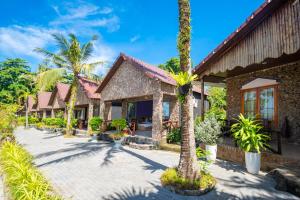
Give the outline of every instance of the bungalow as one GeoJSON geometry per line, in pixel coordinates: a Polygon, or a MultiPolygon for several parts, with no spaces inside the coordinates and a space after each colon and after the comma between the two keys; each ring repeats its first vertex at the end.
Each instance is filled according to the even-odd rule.
{"type": "MultiPolygon", "coordinates": [[[[176,95],[176,81],[165,71],[142,61],[121,53],[114,63],[112,67],[96,91],[97,93],[101,93],[100,106],[100,113],[104,121],[109,121],[116,116],[124,118],[129,122],[135,122],[137,130],[148,131],[154,140],[161,140],[164,120],[175,124],[180,122],[179,116],[180,108],[176,95]],[[119,115],[115,113],[118,109],[119,115]]],[[[197,103],[201,97],[200,89],[196,86],[194,86],[195,94],[195,104],[197,107],[197,103]]]]}
{"type": "Polygon", "coordinates": [[[27,110],[28,108],[28,113],[31,113],[36,112],[37,105],[35,101],[34,96],[30,95],[29,97],[28,95],[27,103],[28,107],[27,110]]]}
{"type": "Polygon", "coordinates": [[[199,75],[202,87],[204,87],[204,83],[225,83],[227,88],[227,116],[228,120],[234,119],[241,113],[247,116],[257,116],[263,120],[265,126],[287,138],[288,143],[300,144],[300,66],[300,4],[298,0],[274,0],[267,1],[260,7],[233,33],[227,38],[195,68],[194,73],[199,75]]]}
{"type": "MultiPolygon", "coordinates": [[[[80,129],[84,129],[89,128],[88,125],[88,120],[94,116],[99,116],[99,110],[100,110],[99,106],[100,94],[94,92],[98,89],[99,84],[95,82],[83,77],[79,77],[78,86],[79,86],[77,92],[75,106],[74,113],[74,117],[79,120],[78,121],[78,128],[80,129]]],[[[68,92],[66,95],[65,102],[70,102],[70,98],[71,90],[68,90],[68,92]]]]}
{"type": "Polygon", "coordinates": [[[67,114],[67,112],[65,100],[70,88],[70,85],[68,84],[61,83],[57,83],[51,95],[48,105],[51,106],[51,117],[55,117],[58,112],[60,111],[64,113],[64,118],[66,118],[67,114]]]}
{"type": "Polygon", "coordinates": [[[49,100],[51,96],[52,92],[39,92],[37,95],[37,107],[36,105],[37,116],[40,118],[44,118],[51,117],[51,106],[48,105],[49,100]]]}

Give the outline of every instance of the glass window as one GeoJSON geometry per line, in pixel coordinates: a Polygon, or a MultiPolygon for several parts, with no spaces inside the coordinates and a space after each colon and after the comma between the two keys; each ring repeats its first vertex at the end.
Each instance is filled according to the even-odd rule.
{"type": "Polygon", "coordinates": [[[163,102],[163,118],[164,120],[168,120],[170,116],[170,102],[163,102]]]}
{"type": "Polygon", "coordinates": [[[274,88],[268,88],[266,89],[262,89],[260,92],[260,102],[259,109],[260,117],[263,119],[269,120],[273,120],[274,118],[274,88]]]}
{"type": "Polygon", "coordinates": [[[244,115],[248,117],[255,117],[256,113],[256,91],[250,91],[248,92],[244,92],[244,115]]]}

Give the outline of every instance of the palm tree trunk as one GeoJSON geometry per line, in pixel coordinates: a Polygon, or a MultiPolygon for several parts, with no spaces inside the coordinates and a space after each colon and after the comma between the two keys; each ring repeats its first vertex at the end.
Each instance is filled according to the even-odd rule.
{"type": "Polygon", "coordinates": [[[28,126],[28,100],[26,100],[25,105],[25,127],[27,130],[28,126]]]}
{"type": "Polygon", "coordinates": [[[68,107],[67,125],[66,134],[68,135],[72,135],[72,128],[73,130],[72,124],[71,124],[74,113],[73,114],[76,100],[77,90],[78,80],[77,76],[74,76],[74,79],[72,84],[71,87],[70,103],[68,107]]]}
{"type": "MultiPolygon", "coordinates": [[[[182,177],[189,180],[194,180],[200,178],[200,169],[197,161],[196,152],[196,147],[195,143],[193,113],[192,93],[191,88],[187,94],[183,103],[182,102],[181,133],[182,137],[180,158],[179,162],[178,171],[181,176],[182,177]]],[[[178,0],[179,8],[179,20],[180,24],[179,29],[178,44],[178,48],[180,56],[180,62],[181,70],[185,72],[191,73],[190,50],[190,41],[191,37],[190,34],[191,30],[190,23],[190,0],[178,0]]]]}

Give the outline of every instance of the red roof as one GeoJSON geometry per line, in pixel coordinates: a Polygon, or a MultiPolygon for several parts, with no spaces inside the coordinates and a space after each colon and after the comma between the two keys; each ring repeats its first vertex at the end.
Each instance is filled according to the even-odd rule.
{"type": "Polygon", "coordinates": [[[79,77],[79,83],[82,87],[88,98],[93,99],[100,99],[100,95],[99,93],[95,93],[97,89],[99,86],[99,84],[98,83],[83,77],[79,77]]]}
{"type": "Polygon", "coordinates": [[[56,87],[57,87],[58,96],[61,100],[65,100],[66,97],[70,88],[70,85],[68,84],[61,83],[57,83],[56,87]]]}
{"type": "Polygon", "coordinates": [[[107,74],[97,90],[99,94],[109,81],[110,79],[121,65],[124,61],[126,61],[144,72],[146,76],[153,79],[157,79],[161,81],[175,86],[176,84],[175,80],[171,77],[169,73],[157,67],[144,62],[140,60],[124,54],[125,53],[121,53],[114,63],[112,67],[107,74]]]}
{"type": "Polygon", "coordinates": [[[35,111],[36,109],[35,110],[36,106],[35,103],[36,103],[34,98],[31,94],[29,97],[28,95],[28,109],[31,113],[31,111],[35,111]]]}
{"type": "Polygon", "coordinates": [[[48,105],[52,92],[39,92],[38,95],[38,109],[51,109],[51,106],[48,106],[48,105]]]}
{"type": "Polygon", "coordinates": [[[262,21],[273,13],[278,8],[284,3],[288,1],[282,0],[267,0],[255,11],[251,14],[241,26],[231,34],[215,49],[205,58],[197,65],[193,71],[195,73],[200,73],[204,71],[208,66],[208,63],[222,55],[239,42],[255,29],[262,21]]]}
{"type": "Polygon", "coordinates": [[[68,84],[61,83],[57,83],[53,91],[48,103],[49,106],[53,104],[54,99],[56,95],[57,94],[58,94],[58,98],[62,101],[65,101],[66,98],[70,88],[70,85],[68,84]]]}

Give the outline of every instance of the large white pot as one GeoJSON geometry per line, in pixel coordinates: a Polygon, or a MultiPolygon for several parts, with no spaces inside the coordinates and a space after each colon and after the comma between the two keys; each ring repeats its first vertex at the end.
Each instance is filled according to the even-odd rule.
{"type": "Polygon", "coordinates": [[[258,174],[260,170],[261,162],[261,155],[260,153],[246,152],[245,153],[245,160],[247,171],[252,174],[258,174]]]}
{"type": "Polygon", "coordinates": [[[217,145],[205,145],[206,151],[210,152],[208,153],[210,154],[206,156],[206,159],[210,161],[215,161],[217,156],[217,145]]]}

